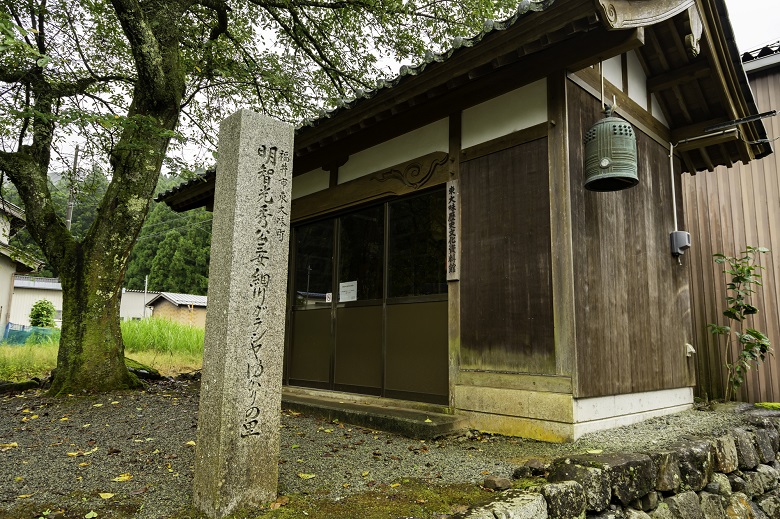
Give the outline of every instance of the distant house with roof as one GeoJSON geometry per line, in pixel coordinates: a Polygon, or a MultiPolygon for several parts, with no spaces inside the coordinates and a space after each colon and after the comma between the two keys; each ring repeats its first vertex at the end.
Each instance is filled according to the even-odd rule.
{"type": "MultiPolygon", "coordinates": [[[[49,300],[55,307],[55,324],[61,327],[62,313],[62,286],[58,278],[25,276],[16,275],[12,280],[13,291],[8,300],[9,309],[7,322],[28,327],[30,310],[36,301],[44,299],[49,300]]],[[[151,316],[152,312],[144,302],[149,301],[156,296],[159,292],[151,292],[123,289],[120,306],[120,316],[122,320],[133,320],[151,316]]]]}
{"type": "Polygon", "coordinates": [[[4,329],[9,320],[9,312],[13,290],[14,276],[17,272],[25,273],[36,270],[41,266],[42,262],[10,246],[8,240],[26,224],[24,211],[20,207],[0,199],[0,328],[4,329]]]}
{"type": "Polygon", "coordinates": [[[161,292],[148,302],[148,306],[152,308],[152,317],[159,318],[166,318],[180,323],[203,328],[205,327],[207,304],[207,297],[196,295],[165,292],[161,292]]]}

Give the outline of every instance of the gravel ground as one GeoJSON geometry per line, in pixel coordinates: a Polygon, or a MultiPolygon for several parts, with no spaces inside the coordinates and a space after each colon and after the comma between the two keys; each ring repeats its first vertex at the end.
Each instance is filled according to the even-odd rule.
{"type": "MultiPolygon", "coordinates": [[[[107,395],[50,399],[37,390],[0,398],[0,518],[37,517],[44,510],[62,508],[82,512],[95,510],[100,518],[119,515],[146,518],[180,517],[190,504],[198,402],[198,382],[168,381],[153,384],[144,392],[119,392],[107,395]],[[101,498],[100,493],[114,494],[108,499],[101,498]]],[[[439,484],[483,481],[487,474],[511,477],[514,468],[531,458],[546,461],[561,456],[595,450],[640,452],[660,448],[678,439],[722,431],[746,420],[740,413],[693,410],[623,428],[592,434],[570,444],[554,444],[474,433],[428,442],[284,411],[282,415],[280,470],[280,493],[313,493],[329,500],[413,478],[439,484]],[[314,474],[306,480],[298,475],[314,474]]]]}

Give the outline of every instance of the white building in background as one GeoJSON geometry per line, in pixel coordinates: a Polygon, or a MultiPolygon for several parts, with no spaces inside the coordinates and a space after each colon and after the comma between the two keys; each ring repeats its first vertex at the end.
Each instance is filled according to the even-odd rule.
{"type": "Polygon", "coordinates": [[[13,282],[14,276],[18,271],[23,273],[36,270],[43,263],[14,248],[9,245],[10,238],[25,225],[25,218],[24,211],[15,205],[0,199],[0,330],[4,330],[9,320],[9,313],[13,289],[13,282]]]}
{"type": "MultiPolygon", "coordinates": [[[[13,292],[9,301],[10,307],[8,322],[15,324],[28,326],[30,310],[36,301],[43,299],[49,300],[55,307],[55,323],[59,327],[62,321],[62,288],[58,278],[50,278],[16,275],[13,282],[13,292]]],[[[123,289],[120,307],[120,316],[122,320],[132,320],[151,316],[151,309],[146,307],[149,301],[158,295],[158,292],[147,292],[145,298],[143,291],[123,289]]]]}

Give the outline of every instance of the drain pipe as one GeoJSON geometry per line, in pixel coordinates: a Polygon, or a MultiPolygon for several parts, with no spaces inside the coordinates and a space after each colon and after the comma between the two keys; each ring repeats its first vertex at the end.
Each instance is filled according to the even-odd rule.
{"type": "Polygon", "coordinates": [[[681,258],[685,251],[691,246],[690,235],[688,232],[678,230],[678,221],[676,199],[675,177],[674,170],[674,150],[675,144],[670,141],[669,154],[669,164],[671,181],[672,204],[674,223],[674,229],[670,236],[671,255],[677,259],[678,265],[682,265],[681,258]]]}

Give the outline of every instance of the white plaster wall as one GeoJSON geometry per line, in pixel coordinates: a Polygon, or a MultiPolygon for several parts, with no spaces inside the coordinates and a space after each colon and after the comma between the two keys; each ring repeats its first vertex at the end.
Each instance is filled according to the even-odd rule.
{"type": "Polygon", "coordinates": [[[297,176],[293,178],[291,196],[293,200],[328,188],[330,181],[330,173],[322,169],[317,169],[297,176]]]}
{"type": "Polygon", "coordinates": [[[661,109],[660,105],[654,93],[651,96],[651,112],[654,117],[662,123],[665,127],[669,128],[669,125],[661,109]]]}
{"type": "Polygon", "coordinates": [[[645,109],[648,110],[647,101],[647,85],[646,87],[647,78],[637,55],[634,51],[627,53],[628,83],[628,92],[629,98],[645,109]]]}
{"type": "Polygon", "coordinates": [[[674,389],[591,398],[575,399],[573,412],[574,420],[574,440],[587,433],[636,423],[653,417],[676,413],[691,408],[693,403],[693,387],[674,389]]]}
{"type": "Polygon", "coordinates": [[[604,78],[621,91],[623,88],[622,62],[620,54],[611,58],[603,62],[602,63],[604,78]]]}
{"type": "Polygon", "coordinates": [[[10,310],[9,321],[15,324],[30,326],[29,315],[33,305],[37,300],[46,299],[51,301],[58,313],[55,319],[56,326],[61,326],[62,299],[62,292],[58,290],[48,290],[25,288],[16,287],[14,290],[12,302],[10,310]]]}
{"type": "Polygon", "coordinates": [[[16,263],[4,255],[0,254],[0,339],[8,321],[9,311],[9,305],[11,301],[12,288],[13,284],[13,274],[15,273],[16,263]]]}
{"type": "Polygon", "coordinates": [[[127,291],[123,291],[120,301],[120,319],[127,320],[136,318],[151,317],[152,313],[151,309],[148,308],[144,317],[144,310],[145,304],[158,294],[158,292],[147,292],[145,299],[143,292],[127,291]]]}
{"type": "Polygon", "coordinates": [[[467,148],[547,121],[547,87],[546,78],[530,84],[464,110],[462,116],[462,148],[467,148]]]}
{"type": "Polygon", "coordinates": [[[352,155],[346,163],[339,168],[338,183],[341,184],[360,177],[426,154],[439,151],[448,152],[449,148],[449,119],[445,118],[423,127],[352,155]]]}

